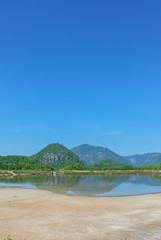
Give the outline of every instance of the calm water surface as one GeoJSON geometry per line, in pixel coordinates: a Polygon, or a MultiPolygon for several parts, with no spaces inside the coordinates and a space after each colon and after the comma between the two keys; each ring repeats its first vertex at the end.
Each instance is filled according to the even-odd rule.
{"type": "Polygon", "coordinates": [[[68,175],[64,176],[58,175],[56,176],[27,176],[11,178],[0,178],[0,187],[20,187],[27,188],[42,189],[64,194],[82,196],[116,196],[137,195],[161,192],[161,177],[155,176],[99,176],[93,175],[95,176],[87,175],[68,175]]]}

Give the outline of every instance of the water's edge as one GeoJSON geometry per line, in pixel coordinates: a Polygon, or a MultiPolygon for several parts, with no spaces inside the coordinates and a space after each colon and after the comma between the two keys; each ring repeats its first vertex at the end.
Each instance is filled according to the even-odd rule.
{"type": "Polygon", "coordinates": [[[85,171],[66,170],[62,170],[55,172],[45,172],[27,171],[12,171],[0,170],[0,178],[6,177],[10,177],[12,178],[18,176],[22,176],[41,175],[69,175],[67,174],[78,175],[140,175],[161,176],[161,170],[108,170],[102,171],[104,170],[98,171],[85,171]]]}

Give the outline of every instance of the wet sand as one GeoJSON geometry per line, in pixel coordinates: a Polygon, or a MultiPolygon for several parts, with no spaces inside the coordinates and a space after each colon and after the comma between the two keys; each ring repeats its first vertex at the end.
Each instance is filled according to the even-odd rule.
{"type": "Polygon", "coordinates": [[[152,194],[139,196],[119,197],[101,197],[78,197],[56,194],[48,191],[29,189],[7,188],[2,188],[0,191],[0,240],[3,240],[9,236],[13,240],[120,240],[138,240],[143,239],[156,240],[161,239],[161,194],[152,194]]]}

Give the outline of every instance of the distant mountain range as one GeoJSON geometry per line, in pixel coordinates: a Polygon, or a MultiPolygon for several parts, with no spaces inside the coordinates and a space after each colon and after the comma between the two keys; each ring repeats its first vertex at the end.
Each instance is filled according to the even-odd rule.
{"type": "Polygon", "coordinates": [[[130,165],[134,166],[138,166],[145,165],[143,166],[150,165],[152,164],[153,165],[159,164],[161,161],[161,153],[148,153],[144,154],[137,154],[129,156],[124,157],[128,160],[128,161],[130,165]]]}
{"type": "Polygon", "coordinates": [[[72,151],[76,154],[89,165],[98,163],[99,161],[107,159],[110,159],[116,162],[118,162],[132,165],[133,166],[153,165],[159,164],[161,161],[161,153],[155,153],[137,154],[129,156],[125,156],[123,157],[107,148],[105,148],[97,146],[92,146],[88,144],[84,144],[79,146],[78,146],[71,149],[71,151],[72,151]]]}
{"type": "Polygon", "coordinates": [[[110,149],[97,146],[92,146],[88,144],[82,144],[84,145],[80,145],[71,149],[71,151],[78,155],[85,163],[89,165],[98,163],[99,161],[107,159],[110,159],[116,162],[118,162],[128,164],[128,160],[125,158],[117,154],[110,150],[110,149]]]}
{"type": "Polygon", "coordinates": [[[14,163],[35,164],[43,163],[44,164],[51,165],[60,169],[70,165],[90,165],[98,167],[113,167],[118,166],[122,164],[128,164],[133,166],[137,166],[156,165],[161,163],[161,153],[155,153],[137,154],[129,156],[121,156],[107,148],[102,147],[98,146],[94,146],[87,144],[80,145],[75,147],[70,150],[58,143],[52,143],[47,146],[37,153],[30,157],[20,156],[0,156],[0,162],[5,163],[14,163]]]}

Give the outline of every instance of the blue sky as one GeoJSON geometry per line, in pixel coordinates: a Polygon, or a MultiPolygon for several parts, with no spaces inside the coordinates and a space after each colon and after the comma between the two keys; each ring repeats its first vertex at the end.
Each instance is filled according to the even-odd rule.
{"type": "Polygon", "coordinates": [[[154,152],[161,152],[161,13],[161,0],[137,0],[133,1],[125,0],[76,0],[48,0],[44,1],[40,0],[16,1],[9,0],[0,2],[0,155],[16,154],[31,155],[52,142],[58,142],[69,148],[85,143],[107,147],[122,155],[127,155],[135,153],[154,152]]]}

